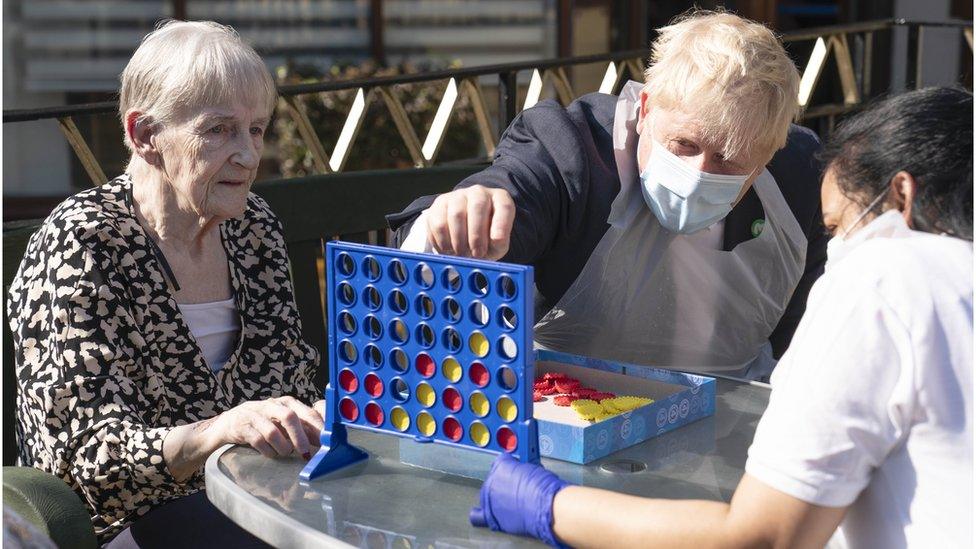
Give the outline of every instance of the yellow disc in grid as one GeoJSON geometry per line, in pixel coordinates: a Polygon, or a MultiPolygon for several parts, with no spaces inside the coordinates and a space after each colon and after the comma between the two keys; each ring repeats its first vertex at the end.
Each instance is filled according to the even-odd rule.
{"type": "Polygon", "coordinates": [[[475,422],[470,425],[469,434],[471,439],[477,446],[482,447],[486,446],[490,441],[490,433],[486,426],[479,422],[475,422]]]}
{"type": "Polygon", "coordinates": [[[445,378],[452,382],[459,382],[463,374],[463,369],[456,359],[449,357],[443,361],[442,368],[442,372],[445,378]]]}
{"type": "Polygon", "coordinates": [[[395,321],[394,324],[395,335],[397,340],[402,342],[407,340],[408,336],[407,326],[401,321],[395,321]]]}
{"type": "Polygon", "coordinates": [[[504,396],[498,399],[496,406],[499,416],[507,422],[513,421],[518,416],[518,409],[516,404],[509,398],[504,396]]]}
{"type": "Polygon", "coordinates": [[[487,416],[490,410],[490,403],[483,393],[477,392],[472,392],[469,401],[470,410],[479,417],[483,417],[487,416]]]}
{"type": "Polygon", "coordinates": [[[488,339],[480,332],[474,331],[469,338],[469,349],[478,357],[484,357],[488,354],[490,347],[488,339]]]}
{"type": "Polygon", "coordinates": [[[429,384],[422,382],[417,386],[416,393],[418,401],[424,406],[429,408],[429,407],[433,406],[436,401],[436,394],[433,388],[429,384]]]}
{"type": "Polygon", "coordinates": [[[395,407],[391,412],[390,420],[394,427],[401,432],[406,431],[410,425],[410,418],[403,408],[395,407]]]}
{"type": "Polygon", "coordinates": [[[417,416],[417,428],[423,435],[428,436],[433,435],[436,428],[436,423],[433,417],[429,413],[421,411],[417,416]]]}

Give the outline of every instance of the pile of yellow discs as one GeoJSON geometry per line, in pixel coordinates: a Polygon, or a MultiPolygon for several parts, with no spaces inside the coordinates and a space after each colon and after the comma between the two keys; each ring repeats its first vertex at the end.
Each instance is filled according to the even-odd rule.
{"type": "Polygon", "coordinates": [[[587,399],[579,399],[572,402],[571,406],[582,419],[590,421],[597,422],[620,414],[654,402],[653,399],[633,396],[617,396],[619,397],[610,398],[599,401],[587,399]]]}

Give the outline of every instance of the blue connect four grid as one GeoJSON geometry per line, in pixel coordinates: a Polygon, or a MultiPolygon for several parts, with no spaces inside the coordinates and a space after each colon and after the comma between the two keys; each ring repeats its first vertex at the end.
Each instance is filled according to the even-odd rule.
{"type": "Polygon", "coordinates": [[[364,451],[347,444],[347,426],[491,453],[509,452],[522,461],[538,461],[537,432],[532,407],[533,354],[532,345],[532,309],[533,269],[527,266],[406,252],[395,249],[332,241],[325,246],[328,291],[330,383],[326,389],[327,422],[321,436],[322,447],[300,474],[306,481],[368,457],[364,451]]]}

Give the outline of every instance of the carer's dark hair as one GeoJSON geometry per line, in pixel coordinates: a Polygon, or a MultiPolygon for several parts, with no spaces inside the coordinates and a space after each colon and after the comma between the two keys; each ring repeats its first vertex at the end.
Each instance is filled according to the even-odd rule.
{"type": "Polygon", "coordinates": [[[917,187],[912,209],[912,221],[917,230],[951,235],[972,240],[973,224],[973,97],[971,93],[958,87],[930,87],[885,99],[844,121],[830,137],[821,154],[825,172],[832,169],[841,190],[848,198],[865,207],[888,187],[893,176],[900,171],[906,171],[914,177],[917,187]]]}

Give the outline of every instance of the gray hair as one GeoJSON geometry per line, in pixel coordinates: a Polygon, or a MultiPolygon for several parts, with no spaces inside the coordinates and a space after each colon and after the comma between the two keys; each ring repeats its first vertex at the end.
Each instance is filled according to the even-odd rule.
{"type": "MultiPolygon", "coordinates": [[[[126,112],[136,109],[143,113],[142,118],[154,124],[165,124],[173,120],[180,110],[243,100],[267,104],[270,112],[276,100],[276,87],[268,68],[252,47],[245,43],[233,28],[210,21],[189,22],[170,20],[160,24],[154,31],[147,34],[121,74],[119,113],[124,128],[126,112]]],[[[132,148],[126,137],[126,147],[132,148]]]]}

